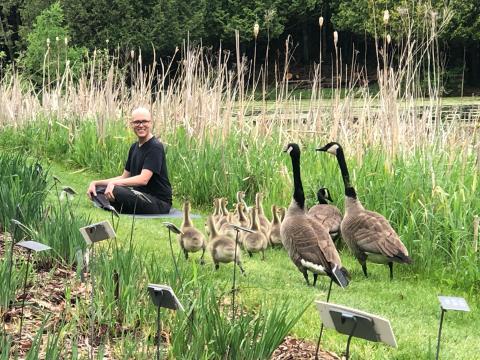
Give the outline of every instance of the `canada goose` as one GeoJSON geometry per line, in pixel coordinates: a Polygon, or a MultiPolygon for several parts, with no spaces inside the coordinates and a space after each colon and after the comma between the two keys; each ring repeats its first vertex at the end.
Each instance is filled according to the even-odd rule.
{"type": "Polygon", "coordinates": [[[340,227],[342,220],[342,215],[340,211],[336,206],[328,204],[328,201],[333,201],[327,188],[320,188],[317,193],[318,204],[309,209],[308,215],[312,216],[328,230],[334,242],[338,237],[340,233],[340,227]]]}
{"type": "Polygon", "coordinates": [[[190,211],[191,207],[189,201],[185,201],[183,206],[184,214],[183,221],[181,225],[181,229],[183,234],[179,234],[179,243],[184,253],[186,259],[188,259],[188,253],[191,252],[193,253],[202,250],[202,254],[200,262],[203,264],[206,245],[205,244],[205,238],[203,234],[197,229],[195,227],[191,220],[190,215],[190,211]]]}
{"type": "Polygon", "coordinates": [[[214,206],[213,218],[216,223],[223,215],[220,209],[220,206],[221,198],[215,198],[213,202],[214,206]]]}
{"type": "Polygon", "coordinates": [[[232,213],[229,213],[226,218],[224,222],[223,221],[220,227],[219,226],[218,232],[228,236],[234,240],[236,239],[237,232],[232,228],[231,224],[239,225],[232,219],[234,218],[232,213]]]}
{"type": "Polygon", "coordinates": [[[222,213],[224,217],[228,216],[229,212],[227,208],[228,201],[227,198],[223,197],[220,202],[221,208],[222,213]]]}
{"type": "Polygon", "coordinates": [[[210,229],[210,240],[209,247],[216,271],[219,267],[219,263],[229,263],[235,261],[239,267],[242,273],[244,274],[244,270],[241,264],[241,252],[238,246],[233,239],[223,234],[218,233],[216,229],[214,221],[212,216],[209,216],[207,221],[210,229]]]}
{"type": "Polygon", "coordinates": [[[315,286],[318,275],[328,275],[332,281],[343,287],[347,286],[349,282],[347,270],[342,265],[339,255],[327,230],[317,223],[314,218],[306,214],[305,205],[305,198],[301,180],[300,167],[300,149],[297,144],[289,143],[285,150],[290,155],[292,162],[294,185],[294,189],[293,198],[288,209],[284,220],[281,225],[281,234],[282,242],[288,253],[291,259],[303,275],[308,285],[309,283],[307,270],[313,272],[314,280],[313,285],[315,286]]]}
{"type": "Polygon", "coordinates": [[[239,225],[243,227],[248,228],[250,227],[250,221],[247,217],[244,211],[245,209],[244,205],[241,203],[237,203],[237,218],[239,225]]]}
{"type": "MultiPolygon", "coordinates": [[[[218,218],[220,213],[219,210],[219,200],[218,198],[214,198],[213,202],[214,208],[213,214],[212,214],[214,221],[215,222],[216,222],[218,218]]],[[[208,222],[206,219],[204,225],[207,236],[210,236],[208,222]]]]}
{"type": "MultiPolygon", "coordinates": [[[[245,228],[249,228],[250,226],[250,222],[249,218],[245,215],[244,210],[244,205],[241,203],[237,203],[236,208],[237,206],[237,215],[235,218],[235,224],[245,228]]],[[[240,232],[238,240],[239,240],[240,244],[244,243],[243,242],[243,238],[245,234],[244,232],[240,232]]]]}
{"type": "Polygon", "coordinates": [[[220,215],[217,220],[215,224],[217,229],[219,229],[222,225],[228,221],[227,217],[228,217],[229,212],[226,206],[228,204],[228,200],[225,198],[223,197],[219,199],[219,209],[220,215]]]}
{"type": "Polygon", "coordinates": [[[282,246],[282,243],[280,233],[280,227],[281,223],[279,218],[278,211],[276,205],[272,205],[271,209],[272,213],[272,221],[269,233],[268,239],[270,244],[273,246],[279,245],[282,246]]]}
{"type": "Polygon", "coordinates": [[[332,142],[319,149],[316,151],[324,151],[336,156],[341,172],[345,189],[345,212],[341,227],[341,233],[343,238],[361,265],[365,276],[367,277],[367,268],[366,261],[368,260],[375,263],[388,264],[390,271],[390,279],[393,280],[393,262],[404,263],[410,264],[412,260],[408,255],[408,251],[386,218],[380,214],[365,209],[357,198],[356,192],[350,181],[349,174],[342,146],[336,142],[332,142]]]}
{"type": "Polygon", "coordinates": [[[265,249],[267,248],[268,242],[266,237],[261,230],[258,221],[258,209],[255,207],[253,207],[251,213],[251,225],[250,229],[254,232],[245,233],[243,240],[243,246],[245,250],[246,250],[250,257],[252,257],[252,253],[258,252],[262,252],[262,260],[265,260],[265,249]]]}
{"type": "Polygon", "coordinates": [[[262,203],[263,199],[263,193],[259,192],[257,192],[255,198],[255,206],[257,210],[258,214],[258,223],[263,234],[268,238],[268,234],[271,226],[269,221],[265,215],[262,203]]]}
{"type": "Polygon", "coordinates": [[[245,214],[249,214],[250,213],[250,209],[247,205],[245,201],[245,192],[243,191],[238,191],[237,194],[237,203],[242,203],[244,207],[244,212],[245,214]]]}
{"type": "Polygon", "coordinates": [[[286,212],[286,208],[285,207],[281,207],[279,210],[280,216],[280,222],[284,222],[283,221],[285,217],[286,212]]]}

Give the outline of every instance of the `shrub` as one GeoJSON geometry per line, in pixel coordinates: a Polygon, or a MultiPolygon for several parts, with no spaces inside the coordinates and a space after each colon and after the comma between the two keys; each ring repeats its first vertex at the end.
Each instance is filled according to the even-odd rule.
{"type": "Polygon", "coordinates": [[[43,11],[36,19],[32,31],[27,38],[27,50],[20,58],[20,64],[30,75],[32,80],[38,84],[42,84],[45,75],[48,81],[50,76],[58,77],[65,72],[67,66],[72,69],[74,74],[78,72],[81,65],[82,55],[86,49],[69,46],[70,36],[68,27],[65,24],[63,11],[58,1],[49,8],[43,11]]]}

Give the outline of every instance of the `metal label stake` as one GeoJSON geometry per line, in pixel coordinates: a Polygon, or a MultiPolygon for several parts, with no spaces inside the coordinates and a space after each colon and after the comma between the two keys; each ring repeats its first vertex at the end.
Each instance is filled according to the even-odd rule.
{"type": "Polygon", "coordinates": [[[114,238],[116,237],[115,232],[111,225],[108,221],[102,221],[102,222],[89,225],[79,229],[86,243],[91,249],[91,254],[89,268],[91,281],[90,312],[90,320],[89,324],[90,336],[90,351],[89,355],[91,360],[93,360],[94,330],[94,314],[95,310],[94,305],[94,301],[95,283],[93,271],[95,260],[94,244],[101,241],[114,238]]]}
{"type": "Polygon", "coordinates": [[[153,303],[157,308],[157,332],[156,336],[157,340],[156,355],[156,359],[159,360],[160,358],[161,330],[162,332],[160,317],[160,308],[167,308],[173,310],[179,310],[184,311],[183,307],[170,286],[165,285],[149,284],[147,288],[153,303]]]}
{"type": "MultiPolygon", "coordinates": [[[[343,289],[345,288],[344,284],[348,284],[348,280],[347,283],[345,277],[343,274],[338,268],[336,264],[332,270],[332,277],[330,277],[331,280],[329,285],[329,289],[327,294],[327,298],[326,302],[328,303],[330,298],[333,281],[334,276],[337,281],[337,284],[343,289]]],[[[318,360],[318,353],[320,349],[320,345],[324,327],[324,325],[322,321],[320,332],[319,335],[317,342],[315,356],[315,360],[318,360]]]]}
{"type": "Polygon", "coordinates": [[[171,232],[172,232],[178,235],[183,234],[183,232],[174,224],[170,222],[163,222],[162,224],[168,229],[169,233],[169,243],[171,252],[172,260],[173,261],[176,273],[176,283],[179,279],[181,281],[179,272],[178,268],[173,249],[173,246],[171,236],[171,232]]]}
{"type": "Polygon", "coordinates": [[[25,273],[23,288],[22,302],[21,309],[21,314],[19,334],[19,341],[21,341],[23,325],[24,312],[24,308],[26,295],[26,288],[28,277],[28,273],[31,257],[32,250],[37,253],[51,249],[51,247],[35,241],[19,241],[16,245],[27,249],[28,253],[27,260],[27,265],[25,273]]]}
{"type": "Polygon", "coordinates": [[[437,360],[439,359],[439,354],[441,337],[444,315],[447,310],[469,312],[470,309],[465,299],[460,297],[438,296],[438,299],[440,303],[441,309],[440,323],[439,328],[437,344],[436,359],[437,360]]]}
{"type": "MultiPolygon", "coordinates": [[[[250,229],[233,224],[228,224],[236,231],[236,235],[234,251],[234,263],[233,272],[232,293],[232,322],[236,321],[235,320],[235,308],[236,290],[237,292],[236,285],[236,277],[237,255],[237,249],[239,242],[239,235],[240,231],[249,232],[247,233],[252,233],[254,232],[250,229]]],[[[244,275],[244,272],[242,268],[241,269],[241,270],[244,275]]]]}
{"type": "Polygon", "coordinates": [[[316,301],[317,308],[320,314],[321,320],[326,328],[331,328],[342,334],[348,335],[346,350],[346,359],[348,360],[350,355],[350,345],[352,337],[356,337],[375,342],[382,342],[393,347],[397,346],[394,335],[388,320],[368,313],[336,304],[320,301],[316,301]]]}

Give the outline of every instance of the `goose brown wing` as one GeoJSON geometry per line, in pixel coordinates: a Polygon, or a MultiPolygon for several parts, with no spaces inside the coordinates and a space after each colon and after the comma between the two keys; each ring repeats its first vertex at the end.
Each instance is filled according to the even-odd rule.
{"type": "Polygon", "coordinates": [[[316,265],[319,265],[328,270],[332,270],[329,261],[331,250],[328,246],[328,239],[331,240],[327,231],[323,228],[317,229],[313,226],[315,221],[304,217],[303,219],[295,221],[294,226],[283,227],[282,236],[289,240],[288,242],[290,246],[289,253],[293,261],[298,265],[301,259],[316,265]],[[323,253],[326,249],[327,254],[323,253]]]}
{"type": "Polygon", "coordinates": [[[348,225],[349,231],[353,231],[356,244],[362,251],[380,254],[389,257],[396,257],[399,253],[408,256],[408,252],[406,248],[395,231],[391,226],[387,219],[381,215],[377,213],[369,211],[365,211],[356,215],[348,225]]]}
{"type": "Polygon", "coordinates": [[[333,231],[337,231],[340,229],[340,225],[343,217],[340,211],[337,207],[330,205],[324,204],[316,205],[309,209],[308,215],[314,217],[318,221],[331,232],[333,231]]]}

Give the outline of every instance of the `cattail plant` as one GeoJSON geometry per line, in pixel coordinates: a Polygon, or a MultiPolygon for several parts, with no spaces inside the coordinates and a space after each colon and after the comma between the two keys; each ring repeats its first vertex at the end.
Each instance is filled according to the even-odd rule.
{"type": "Polygon", "coordinates": [[[383,19],[384,25],[387,25],[389,21],[390,15],[389,11],[387,8],[385,11],[384,9],[383,15],[383,19]]]}
{"type": "Polygon", "coordinates": [[[254,54],[253,65],[252,84],[252,93],[255,92],[256,86],[256,61],[257,43],[257,39],[259,32],[259,25],[256,21],[253,28],[254,42],[254,54]]]}
{"type": "Polygon", "coordinates": [[[322,46],[322,39],[323,33],[324,17],[320,15],[319,20],[320,33],[319,38],[319,84],[319,90],[321,93],[322,85],[321,87],[322,73],[321,69],[322,67],[322,55],[323,51],[322,46]]]}

